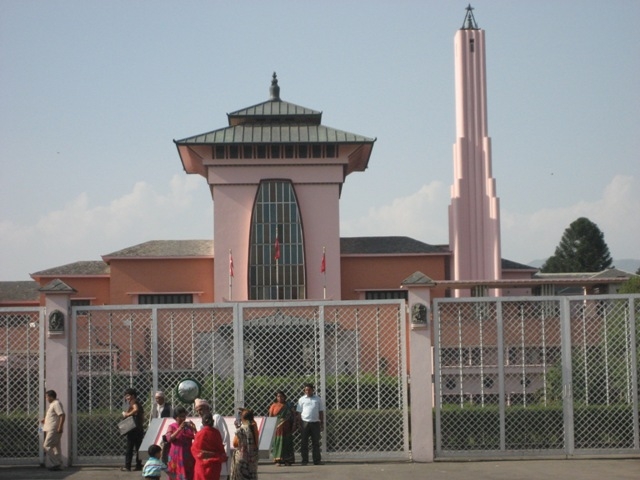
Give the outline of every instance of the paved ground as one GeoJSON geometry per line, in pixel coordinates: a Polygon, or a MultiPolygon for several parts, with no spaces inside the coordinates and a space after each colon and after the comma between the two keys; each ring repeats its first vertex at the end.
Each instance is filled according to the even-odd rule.
{"type": "MultiPolygon", "coordinates": [[[[313,479],[332,480],[412,480],[420,479],[437,480],[518,480],[551,479],[602,480],[640,479],[640,458],[623,459],[519,460],[468,462],[438,462],[429,464],[384,462],[373,463],[332,462],[318,466],[307,466],[277,467],[270,464],[259,464],[259,480],[309,480],[313,479]]],[[[120,472],[118,468],[110,467],[74,467],[58,472],[50,472],[45,469],[33,467],[0,467],[0,479],[7,480],[125,480],[141,478],[140,472],[120,472]]]]}

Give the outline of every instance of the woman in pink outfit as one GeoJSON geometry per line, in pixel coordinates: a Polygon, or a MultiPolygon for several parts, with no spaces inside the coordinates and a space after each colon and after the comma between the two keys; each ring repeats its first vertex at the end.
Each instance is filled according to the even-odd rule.
{"type": "Polygon", "coordinates": [[[195,425],[191,422],[186,420],[186,410],[182,407],[176,407],[174,411],[174,419],[177,421],[169,426],[165,435],[166,441],[170,444],[170,448],[168,458],[168,475],[171,480],[193,480],[194,476],[194,469],[195,461],[191,452],[191,446],[195,437],[196,429],[195,425]]]}

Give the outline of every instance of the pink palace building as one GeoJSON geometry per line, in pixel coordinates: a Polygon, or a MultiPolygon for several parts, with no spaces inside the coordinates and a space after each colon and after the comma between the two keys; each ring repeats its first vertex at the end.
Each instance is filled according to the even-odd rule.
{"type": "Polygon", "coordinates": [[[214,207],[213,240],[153,240],[101,256],[103,260],[81,261],[32,273],[33,282],[0,282],[0,306],[44,306],[44,295],[38,290],[58,278],[73,290],[72,305],[110,305],[278,300],[335,300],[408,298],[402,282],[417,278],[431,287],[430,297],[550,294],[569,287],[582,294],[594,291],[609,293],[629,276],[616,271],[570,276],[539,275],[536,268],[501,258],[499,201],[491,168],[491,140],[488,134],[484,31],[478,28],[469,7],[462,27],[455,35],[456,138],[453,150],[453,180],[449,213],[449,245],[432,245],[407,237],[339,237],[339,200],[347,175],[366,171],[376,139],[323,125],[321,112],[282,100],[275,72],[271,82],[268,100],[228,114],[228,126],[174,141],[185,172],[203,176],[209,185],[214,207]]]}

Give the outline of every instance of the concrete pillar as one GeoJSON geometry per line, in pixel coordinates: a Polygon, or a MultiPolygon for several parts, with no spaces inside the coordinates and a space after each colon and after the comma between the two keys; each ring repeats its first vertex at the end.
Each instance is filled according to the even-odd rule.
{"type": "MultiPolygon", "coordinates": [[[[45,295],[46,318],[45,323],[45,390],[55,390],[65,412],[65,420],[61,442],[61,449],[63,465],[67,466],[71,465],[71,385],[70,338],[71,328],[70,321],[71,317],[70,298],[76,291],[57,278],[39,290],[45,295]]],[[[45,400],[45,410],[50,405],[45,400]]]]}
{"type": "Polygon", "coordinates": [[[413,462],[433,462],[434,458],[433,423],[433,386],[432,382],[433,374],[430,311],[430,290],[435,284],[430,278],[420,272],[416,272],[402,282],[402,287],[408,289],[408,302],[411,316],[409,343],[410,393],[411,449],[413,462]]]}

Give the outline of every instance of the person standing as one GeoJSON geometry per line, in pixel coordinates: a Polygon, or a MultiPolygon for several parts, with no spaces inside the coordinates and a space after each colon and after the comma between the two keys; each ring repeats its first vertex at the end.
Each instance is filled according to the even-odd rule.
{"type": "Polygon", "coordinates": [[[173,410],[171,404],[166,402],[164,393],[161,391],[157,391],[154,396],[155,402],[152,406],[151,414],[149,418],[149,422],[155,418],[169,418],[173,417],[173,410]]]}
{"type": "MultiPolygon", "coordinates": [[[[194,408],[197,414],[202,418],[208,413],[212,415],[213,421],[213,427],[220,433],[225,450],[226,455],[229,457],[230,453],[230,434],[224,418],[219,414],[211,412],[211,407],[207,401],[203,399],[196,399],[194,402],[194,408]]],[[[223,480],[227,478],[229,474],[228,460],[222,464],[220,479],[223,480]]]]}
{"type": "Polygon", "coordinates": [[[312,457],[314,465],[321,465],[320,436],[324,426],[324,405],[322,399],[318,396],[314,394],[314,385],[310,383],[304,384],[304,394],[299,400],[296,408],[298,420],[298,426],[301,433],[301,465],[307,465],[309,460],[308,444],[310,437],[312,444],[312,457]]]}
{"type": "Polygon", "coordinates": [[[61,469],[62,462],[60,445],[63,431],[63,427],[65,420],[65,414],[62,406],[59,400],[57,400],[57,393],[53,390],[48,390],[45,394],[49,405],[44,419],[40,419],[43,426],[44,437],[43,446],[46,456],[51,464],[48,470],[56,471],[61,469]]]}
{"type": "Polygon", "coordinates": [[[232,459],[230,473],[230,480],[258,480],[259,434],[254,418],[254,413],[248,409],[241,409],[240,414],[240,421],[236,423],[236,430],[233,442],[235,448],[232,459]]]}
{"type": "Polygon", "coordinates": [[[227,461],[227,457],[220,433],[217,429],[213,427],[213,416],[209,413],[205,413],[202,418],[202,429],[196,434],[195,439],[191,447],[191,451],[195,461],[194,480],[220,480],[221,466],[227,461]]]}
{"type": "Polygon", "coordinates": [[[135,470],[139,471],[142,470],[142,463],[139,457],[139,451],[144,435],[144,411],[142,406],[138,399],[136,390],[132,388],[127,388],[124,393],[125,402],[129,404],[127,410],[122,412],[123,419],[130,416],[134,418],[135,428],[126,433],[127,443],[125,457],[125,466],[120,469],[123,471],[131,471],[134,450],[136,461],[135,470]]]}
{"type": "Polygon", "coordinates": [[[277,391],[275,401],[269,408],[268,416],[277,418],[276,428],[271,451],[274,463],[279,466],[289,466],[295,463],[293,433],[295,425],[296,411],[295,407],[291,402],[287,400],[285,393],[282,391],[277,391]]]}
{"type": "Polygon", "coordinates": [[[175,422],[169,426],[165,435],[166,440],[170,443],[170,448],[168,456],[168,475],[171,480],[193,480],[194,472],[195,461],[191,452],[192,443],[195,437],[196,429],[194,424],[186,419],[187,414],[185,407],[177,406],[174,411],[174,416],[175,422]]]}

